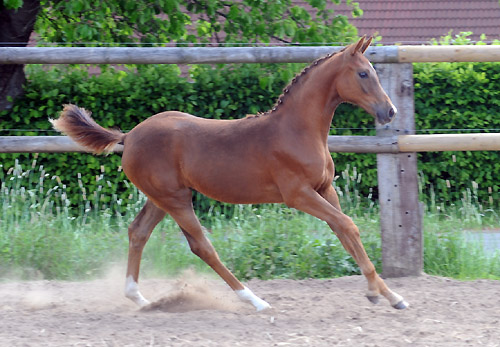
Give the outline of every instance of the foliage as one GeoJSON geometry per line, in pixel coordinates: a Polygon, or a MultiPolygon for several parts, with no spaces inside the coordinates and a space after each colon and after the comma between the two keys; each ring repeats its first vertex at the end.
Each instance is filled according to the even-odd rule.
{"type": "MultiPolygon", "coordinates": [[[[215,248],[220,250],[221,257],[225,262],[235,273],[241,279],[259,278],[263,279],[282,278],[323,278],[359,274],[359,268],[352,258],[344,249],[339,241],[333,234],[326,224],[315,218],[292,209],[276,206],[267,206],[262,209],[243,207],[236,209],[230,223],[231,229],[227,231],[228,222],[216,215],[212,221],[214,236],[220,236],[214,239],[215,248]]],[[[380,239],[375,232],[364,232],[362,237],[369,253],[380,270],[380,239]]]]}
{"type": "Polygon", "coordinates": [[[426,223],[425,227],[427,231],[424,235],[424,269],[427,274],[456,278],[464,280],[469,280],[479,278],[483,278],[500,279],[500,249],[495,252],[485,249],[481,232],[470,231],[463,231],[464,226],[457,225],[457,221],[461,222],[461,219],[455,220],[440,220],[435,218],[437,214],[430,214],[426,219],[426,223]]]}
{"type": "MultiPolygon", "coordinates": [[[[122,71],[104,67],[100,75],[89,75],[85,68],[62,68],[45,69],[39,66],[28,66],[29,80],[24,97],[16,102],[12,110],[0,112],[0,129],[29,129],[21,132],[2,131],[2,135],[40,135],[39,129],[53,136],[48,119],[57,117],[64,103],[74,103],[91,110],[98,123],[108,127],[118,127],[126,131],[151,115],[166,110],[178,110],[209,118],[237,118],[269,109],[291,77],[302,66],[296,64],[275,74],[274,66],[252,64],[224,66],[195,66],[190,69],[188,78],[181,76],[178,67],[163,65],[130,66],[131,71],[122,71]]],[[[438,129],[433,132],[445,132],[452,129],[500,129],[500,99],[496,81],[500,78],[500,63],[426,63],[414,65],[415,103],[417,129],[438,129]]],[[[419,169],[421,173],[422,200],[428,202],[432,195],[436,204],[467,199],[463,192],[476,189],[479,202],[487,208],[495,207],[500,200],[500,186],[496,179],[500,172],[497,152],[432,152],[419,154],[419,169]]],[[[38,162],[65,181],[78,181],[77,174],[82,173],[81,181],[84,189],[93,190],[101,184],[103,196],[125,199],[131,192],[123,183],[123,174],[119,169],[120,155],[94,157],[88,154],[63,153],[59,154],[40,154],[38,162]],[[104,185],[99,177],[102,173],[107,178],[104,185]]],[[[377,198],[376,154],[363,154],[333,153],[338,173],[353,167],[362,182],[357,188],[362,195],[377,198]]],[[[331,133],[342,135],[374,135],[373,118],[357,107],[341,104],[335,115],[331,133]]],[[[31,162],[31,154],[0,154],[4,171],[13,166],[15,159],[31,162]]],[[[72,204],[82,203],[81,188],[74,184],[70,188],[72,204]]],[[[196,196],[197,205],[207,210],[212,203],[196,196]]],[[[346,184],[345,176],[339,175],[337,185],[341,187],[346,184]]]]}
{"type": "Polygon", "coordinates": [[[41,278],[80,279],[96,275],[117,248],[116,242],[120,240],[114,226],[121,220],[116,218],[112,223],[98,224],[94,222],[106,215],[106,209],[100,206],[98,216],[82,205],[77,229],[75,228],[76,220],[71,214],[66,185],[55,176],[51,176],[33,161],[33,165],[25,169],[17,165],[3,177],[0,192],[0,275],[4,276],[8,274],[28,278],[41,278]]]}
{"type": "Polygon", "coordinates": [[[4,5],[6,9],[9,10],[17,9],[21,7],[23,3],[23,0],[3,0],[3,7],[4,5]]]}
{"type": "MultiPolygon", "coordinates": [[[[76,216],[71,211],[68,189],[72,182],[59,180],[35,163],[25,169],[18,165],[1,181],[0,193],[0,278],[45,279],[87,279],[99,277],[114,264],[125,264],[127,251],[127,228],[144,203],[145,197],[134,189],[121,214],[116,212],[123,202],[117,199],[110,203],[99,201],[102,196],[98,191],[88,191],[89,195],[99,195],[95,209],[83,207],[76,216]],[[46,190],[45,180],[50,181],[50,188],[46,190]]],[[[240,279],[259,278],[263,279],[284,278],[328,278],[356,274],[360,274],[359,268],[325,223],[309,215],[278,205],[253,206],[241,205],[227,213],[217,206],[204,216],[203,224],[212,232],[207,233],[223,261],[240,279]]],[[[479,205],[466,203],[448,212],[445,220],[440,209],[427,209],[424,220],[425,240],[424,260],[426,273],[463,279],[486,278],[500,278],[500,252],[488,255],[479,243],[465,236],[464,229],[480,229],[499,224],[499,214],[492,214],[487,218],[478,213],[479,205]],[[477,211],[465,217],[461,210],[477,211]]],[[[192,254],[184,237],[173,220],[167,216],[158,226],[144,250],[141,274],[145,276],[172,275],[190,267],[199,271],[213,273],[208,266],[192,254]]],[[[364,246],[379,272],[381,268],[381,243],[379,233],[378,208],[361,209],[345,201],[349,193],[340,189],[341,205],[350,207],[345,211],[353,217],[360,230],[364,246]]]]}
{"type": "MultiPolygon", "coordinates": [[[[452,64],[424,65],[416,65],[415,70],[415,79],[419,82],[415,84],[416,95],[415,99],[416,107],[416,115],[421,129],[439,129],[431,133],[441,133],[455,129],[478,129],[482,132],[497,132],[500,127],[500,119],[498,115],[500,111],[500,91],[497,87],[497,82],[500,77],[500,63],[494,63],[477,64],[471,63],[450,63],[452,64]]],[[[498,153],[481,151],[473,152],[432,152],[419,154],[419,166],[426,177],[424,184],[433,186],[441,200],[447,201],[451,198],[458,198],[455,192],[460,192],[468,182],[473,181],[485,192],[489,190],[489,194],[483,194],[481,199],[498,199],[499,183],[495,178],[500,172],[500,164],[498,160],[498,153]],[[431,177],[439,177],[434,181],[431,177]],[[434,163],[426,166],[425,163],[434,163]]],[[[454,134],[462,131],[453,130],[454,134]]]]}
{"type": "MultiPolygon", "coordinates": [[[[337,14],[334,9],[341,1],[315,0],[308,0],[305,8],[292,4],[292,0],[246,0],[234,2],[215,0],[161,0],[139,1],[127,0],[90,2],[83,0],[36,0],[28,2],[21,0],[3,0],[0,4],[0,16],[6,17],[4,41],[9,42],[19,41],[20,37],[27,41],[35,24],[36,39],[38,44],[55,43],[59,45],[113,46],[127,44],[146,46],[182,45],[186,46],[211,44],[242,45],[275,42],[313,44],[319,42],[352,42],[357,35],[357,30],[348,21],[346,16],[337,14]],[[19,33],[11,30],[15,23],[32,23],[20,26],[19,33]],[[23,11],[23,3],[32,7],[23,11]]],[[[0,81],[0,110],[9,109],[13,101],[20,93],[24,79],[23,71],[19,70],[11,79],[8,75],[0,81]]],[[[345,0],[353,16],[359,16],[362,12],[356,2],[345,0]]]]}
{"type": "MultiPolygon", "coordinates": [[[[424,63],[414,64],[415,106],[417,129],[436,129],[426,133],[441,133],[500,132],[500,90],[497,85],[500,78],[500,63],[465,63],[424,63]]],[[[419,154],[419,169],[423,172],[422,186],[426,188],[427,195],[436,194],[438,203],[467,199],[465,192],[469,189],[478,190],[478,200],[485,204],[500,201],[500,184],[496,178],[500,175],[500,165],[498,152],[476,151],[466,151],[462,152],[431,152],[419,154]]],[[[450,34],[433,43],[438,44],[470,44],[469,33],[462,33],[452,38],[450,34]]]]}
{"type": "MultiPolygon", "coordinates": [[[[273,104],[275,100],[268,98],[268,93],[277,94],[280,86],[284,83],[278,77],[268,80],[266,89],[262,89],[256,66],[240,66],[235,69],[212,69],[208,67],[196,67],[191,70],[192,84],[186,78],[179,78],[179,69],[174,66],[162,65],[158,66],[147,65],[137,66],[134,74],[107,68],[99,75],[90,76],[85,68],[57,69],[45,70],[38,66],[28,66],[28,70],[31,82],[27,86],[25,96],[17,101],[11,112],[5,111],[0,113],[1,118],[0,129],[31,129],[35,131],[4,131],[2,135],[40,135],[39,129],[50,135],[55,135],[47,119],[57,118],[63,104],[73,103],[93,111],[93,117],[105,127],[118,127],[127,131],[131,129],[138,123],[153,114],[170,109],[193,113],[199,116],[214,118],[230,118],[265,110],[273,104]]],[[[77,206],[94,200],[94,196],[84,195],[83,190],[95,191],[98,186],[102,187],[103,200],[107,202],[115,196],[125,200],[131,191],[123,184],[124,174],[119,170],[121,157],[117,154],[99,157],[86,154],[68,153],[58,154],[41,154],[38,158],[38,163],[64,181],[76,183],[69,186],[70,198],[73,205],[77,206]],[[82,187],[76,185],[80,180],[82,187]]],[[[31,155],[23,154],[0,154],[4,172],[14,166],[15,159],[31,161],[31,155]]]]}
{"type": "MultiPolygon", "coordinates": [[[[348,21],[346,16],[337,14],[331,4],[338,5],[342,0],[307,0],[307,8],[293,4],[291,0],[247,0],[235,2],[228,2],[217,0],[167,0],[135,1],[131,0],[90,2],[83,0],[40,0],[41,10],[37,17],[35,29],[40,43],[53,42],[70,45],[79,43],[92,44],[106,44],[135,43],[147,45],[162,45],[166,43],[186,44],[199,42],[204,43],[268,43],[272,40],[289,43],[306,42],[350,42],[356,37],[357,31],[348,21]]],[[[3,0],[3,5],[7,10],[18,9],[23,5],[23,0],[3,0]]],[[[345,0],[354,18],[363,14],[357,2],[345,0]]]]}
{"type": "MultiPolygon", "coordinates": [[[[41,0],[41,13],[38,18],[35,30],[42,41],[72,44],[81,42],[99,44],[100,42],[113,43],[134,42],[142,44],[176,43],[181,44],[198,42],[205,43],[211,42],[248,43],[262,42],[266,43],[275,40],[286,42],[350,42],[356,35],[356,29],[348,23],[347,17],[336,14],[326,0],[307,0],[310,11],[293,4],[291,0],[247,0],[235,2],[229,2],[217,0],[171,0],[135,1],[131,0],[96,2],[81,0],[64,1],[60,0],[41,0]]],[[[357,3],[350,0],[346,0],[347,5],[351,8],[353,16],[360,16],[362,12],[357,3]]],[[[339,4],[341,0],[334,0],[334,4],[339,4]]]]}

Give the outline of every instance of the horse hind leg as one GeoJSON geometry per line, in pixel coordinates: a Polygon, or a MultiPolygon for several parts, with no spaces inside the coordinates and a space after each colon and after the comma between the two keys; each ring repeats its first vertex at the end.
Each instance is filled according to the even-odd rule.
{"type": "Polygon", "coordinates": [[[141,258],[144,247],[156,225],[163,219],[166,213],[148,200],[129,227],[128,231],[129,237],[129,249],[127,271],[126,275],[125,296],[141,307],[148,305],[149,301],[145,299],[138,289],[138,279],[139,275],[141,258]]]}
{"type": "Polygon", "coordinates": [[[241,300],[251,303],[258,311],[264,310],[271,307],[268,303],[257,296],[248,288],[243,285],[221,261],[215,249],[208,238],[204,234],[201,225],[192,208],[190,193],[184,204],[181,204],[179,200],[176,201],[176,207],[168,206],[164,207],[180,227],[186,238],[190,246],[192,252],[200,258],[212,268],[235,292],[241,300]]]}
{"type": "Polygon", "coordinates": [[[257,311],[261,311],[271,307],[269,304],[257,296],[248,288],[242,285],[236,278],[222,263],[219,258],[217,253],[209,240],[204,235],[195,237],[185,230],[181,228],[182,231],[186,237],[193,253],[195,254],[207,263],[220,277],[224,279],[235,292],[242,301],[250,302],[255,307],[257,311]]]}

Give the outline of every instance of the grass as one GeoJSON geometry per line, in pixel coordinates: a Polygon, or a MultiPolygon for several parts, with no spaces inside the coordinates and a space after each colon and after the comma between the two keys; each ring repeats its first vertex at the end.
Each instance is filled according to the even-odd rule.
{"type": "Polygon", "coordinates": [[[493,209],[484,213],[470,214],[471,206],[454,206],[451,212],[452,218],[448,215],[443,219],[442,211],[427,214],[424,223],[424,266],[425,272],[429,274],[450,277],[464,280],[475,279],[500,279],[500,249],[494,253],[486,250],[481,235],[478,231],[491,228],[499,229],[500,225],[498,215],[493,209]]]}
{"type": "MultiPolygon", "coordinates": [[[[3,176],[0,192],[0,278],[81,280],[98,277],[114,262],[125,263],[128,248],[127,227],[144,204],[145,198],[135,190],[126,204],[116,198],[109,204],[86,201],[76,210],[70,207],[65,184],[55,176],[51,176],[33,162],[32,168],[24,169],[17,165],[3,176]]],[[[281,205],[242,205],[230,210],[216,205],[203,216],[202,223],[211,231],[208,235],[225,263],[240,279],[257,278],[324,278],[358,274],[359,269],[326,224],[308,215],[281,205]]],[[[473,186],[460,201],[449,205],[426,203],[424,222],[425,238],[424,271],[430,274],[465,279],[489,278],[500,279],[500,252],[490,256],[483,250],[481,242],[472,240],[464,231],[500,226],[500,219],[494,208],[484,208],[475,198],[473,186]]],[[[169,217],[159,224],[144,251],[142,273],[147,276],[175,274],[189,266],[199,271],[212,271],[192,254],[177,226],[169,217]]],[[[344,211],[353,218],[360,229],[364,245],[375,266],[381,272],[381,248],[379,230],[378,206],[368,197],[361,197],[355,188],[361,177],[355,170],[342,172],[336,183],[344,211]]]]}

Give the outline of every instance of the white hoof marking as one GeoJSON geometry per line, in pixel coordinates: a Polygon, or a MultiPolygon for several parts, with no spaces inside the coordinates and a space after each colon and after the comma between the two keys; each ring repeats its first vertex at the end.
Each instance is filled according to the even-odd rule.
{"type": "Polygon", "coordinates": [[[270,308],[271,306],[265,301],[256,296],[249,288],[245,287],[244,288],[243,290],[235,290],[236,293],[240,299],[244,301],[249,302],[255,307],[257,311],[261,311],[270,308]]]}
{"type": "Polygon", "coordinates": [[[391,292],[391,294],[389,298],[390,304],[395,308],[401,309],[405,308],[409,306],[408,302],[405,301],[402,296],[394,292],[391,292]]]}
{"type": "Polygon", "coordinates": [[[144,307],[150,304],[150,302],[142,296],[138,289],[138,285],[135,281],[132,276],[128,276],[126,280],[125,291],[125,296],[131,300],[135,303],[140,307],[144,307]]]}

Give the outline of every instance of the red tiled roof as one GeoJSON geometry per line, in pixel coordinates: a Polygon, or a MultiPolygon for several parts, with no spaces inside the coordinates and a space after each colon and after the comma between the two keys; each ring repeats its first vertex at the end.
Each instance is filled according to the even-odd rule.
{"type": "MultiPolygon", "coordinates": [[[[452,31],[452,36],[461,32],[472,32],[471,40],[479,40],[480,34],[485,34],[488,41],[500,38],[500,4],[498,0],[457,0],[453,1],[441,0],[356,0],[363,11],[362,17],[352,18],[344,0],[340,6],[330,7],[335,9],[337,13],[346,15],[351,23],[358,28],[359,35],[371,35],[376,34],[382,36],[382,43],[389,44],[399,43],[406,44],[417,44],[426,43],[433,38],[437,39],[452,31]]],[[[305,6],[305,1],[296,1],[298,5],[305,6]]]]}

